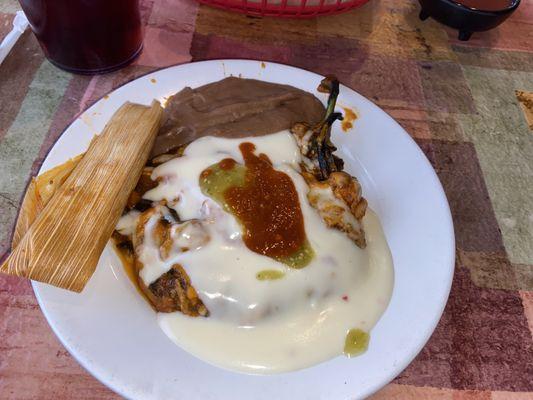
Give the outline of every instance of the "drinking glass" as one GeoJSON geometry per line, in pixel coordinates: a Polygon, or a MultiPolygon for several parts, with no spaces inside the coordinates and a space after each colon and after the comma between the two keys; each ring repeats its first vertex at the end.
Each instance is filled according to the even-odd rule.
{"type": "Polygon", "coordinates": [[[131,62],[140,53],[142,46],[142,33],[139,0],[19,0],[20,4],[30,23],[32,30],[37,38],[46,57],[55,65],[60,68],[74,73],[93,74],[108,72],[122,67],[131,62]]]}

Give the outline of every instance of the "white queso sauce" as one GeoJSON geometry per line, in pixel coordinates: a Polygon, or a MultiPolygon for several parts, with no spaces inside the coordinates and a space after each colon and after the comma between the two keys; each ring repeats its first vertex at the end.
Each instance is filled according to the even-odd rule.
{"type": "MultiPolygon", "coordinates": [[[[180,264],[187,273],[201,300],[209,311],[209,317],[190,317],[179,312],[158,314],[159,325],[170,339],[185,350],[212,364],[233,370],[251,373],[274,373],[304,368],[340,355],[344,350],[353,355],[363,350],[368,342],[368,334],[383,313],[390,299],[393,285],[392,258],[378,218],[368,209],[363,221],[367,244],[365,249],[358,248],[344,233],[327,227],[307,199],[308,186],[299,172],[302,159],[297,144],[289,130],[269,135],[232,139],[216,137],[201,137],[187,146],[182,157],[173,159],[155,168],[151,177],[160,183],[142,197],[154,201],[166,200],[167,206],[173,208],[182,221],[197,219],[208,238],[186,251],[173,251],[163,260],[150,239],[141,244],[139,258],[144,265],[139,274],[146,285],[150,285],[175,264],[180,264]],[[249,162],[243,158],[242,143],[247,143],[249,156],[255,157],[264,154],[270,161],[273,173],[282,172],[293,182],[287,195],[298,199],[302,217],[305,242],[289,244],[300,251],[297,259],[288,259],[283,256],[268,256],[272,246],[259,252],[250,250],[250,234],[243,226],[243,222],[227,211],[229,206],[215,196],[207,196],[200,185],[201,173],[224,160],[231,159],[241,168],[249,162]]],[[[135,216],[125,215],[118,224],[125,230],[135,221],[135,216]]],[[[193,230],[181,232],[180,240],[190,240],[193,230]]],[[[148,238],[151,227],[149,222],[145,227],[148,238]]],[[[275,232],[282,240],[284,231],[275,232]]]]}

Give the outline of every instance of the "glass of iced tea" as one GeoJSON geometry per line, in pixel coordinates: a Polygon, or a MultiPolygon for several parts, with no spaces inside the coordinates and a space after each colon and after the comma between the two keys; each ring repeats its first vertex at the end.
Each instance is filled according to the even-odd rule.
{"type": "Polygon", "coordinates": [[[40,44],[46,57],[55,65],[60,68],[74,73],[91,74],[103,73],[118,69],[133,61],[142,49],[142,31],[139,4],[139,0],[19,0],[21,5],[40,44]]]}

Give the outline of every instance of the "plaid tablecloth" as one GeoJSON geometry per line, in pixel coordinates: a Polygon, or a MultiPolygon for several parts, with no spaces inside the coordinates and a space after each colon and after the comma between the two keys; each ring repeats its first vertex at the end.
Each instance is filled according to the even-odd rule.
{"type": "MultiPolygon", "coordinates": [[[[342,15],[302,21],[253,18],[200,6],[193,0],[142,0],[142,11],[145,24],[145,48],[136,63],[115,73],[93,77],[77,76],[58,70],[45,60],[34,37],[27,31],[0,68],[0,254],[7,252],[13,223],[27,179],[37,171],[46,152],[70,121],[99,97],[119,85],[149,71],[177,63],[216,58],[251,58],[282,62],[324,74],[335,73],[341,81],[378,104],[404,126],[416,140],[436,169],[449,200],[455,224],[457,262],[451,295],[444,314],[433,336],[414,362],[373,399],[427,399],[512,400],[533,399],[533,132],[527,123],[526,110],[533,104],[524,99],[533,89],[533,0],[524,0],[516,13],[495,31],[475,35],[469,42],[456,41],[456,33],[431,20],[420,22],[418,2],[405,0],[373,0],[362,8],[342,15]]],[[[119,398],[83,370],[58,342],[42,315],[28,281],[0,275],[0,399],[114,399],[119,398]]],[[[9,31],[18,4],[13,0],[0,0],[0,39],[9,31]]]]}

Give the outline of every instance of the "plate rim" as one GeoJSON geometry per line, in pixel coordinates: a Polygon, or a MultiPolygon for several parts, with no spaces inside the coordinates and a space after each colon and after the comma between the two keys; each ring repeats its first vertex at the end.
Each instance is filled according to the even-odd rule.
{"type": "MultiPolygon", "coordinates": [[[[425,154],[413,138],[397,121],[378,105],[371,100],[350,87],[341,83],[341,87],[348,89],[357,95],[361,101],[366,103],[382,112],[384,118],[397,127],[412,148],[422,156],[421,158],[431,173],[430,175],[435,187],[438,191],[439,201],[444,207],[446,221],[440,221],[446,224],[446,229],[450,235],[446,257],[447,261],[441,264],[448,264],[447,280],[443,284],[443,295],[439,302],[440,308],[428,322],[423,338],[418,347],[413,346],[408,356],[404,358],[389,371],[384,378],[369,386],[366,391],[355,394],[353,398],[365,398],[375,393],[389,383],[405,369],[423,349],[438,325],[448,301],[451,290],[455,269],[456,256],[455,233],[452,215],[447,197],[438,175],[425,154]]],[[[214,64],[221,63],[224,68],[224,63],[230,64],[234,63],[275,65],[311,74],[321,79],[325,76],[308,69],[278,62],[259,60],[232,58],[230,59],[213,59],[175,64],[149,71],[119,85],[96,99],[89,105],[75,115],[52,143],[43,157],[38,170],[37,175],[41,173],[42,167],[57,143],[63,136],[81,116],[88,112],[110,94],[149,75],[184,66],[203,64],[214,64]]],[[[62,345],[69,353],[87,372],[112,391],[126,398],[135,399],[124,391],[120,385],[114,385],[108,377],[90,368],[87,361],[74,351],[63,336],[59,333],[58,328],[50,322],[51,318],[40,293],[40,286],[47,285],[36,281],[31,281],[32,288],[40,308],[48,324],[62,345]]],[[[17,213],[16,222],[19,218],[20,206],[17,213]]],[[[23,193],[25,193],[29,184],[28,183],[23,193]]]]}

